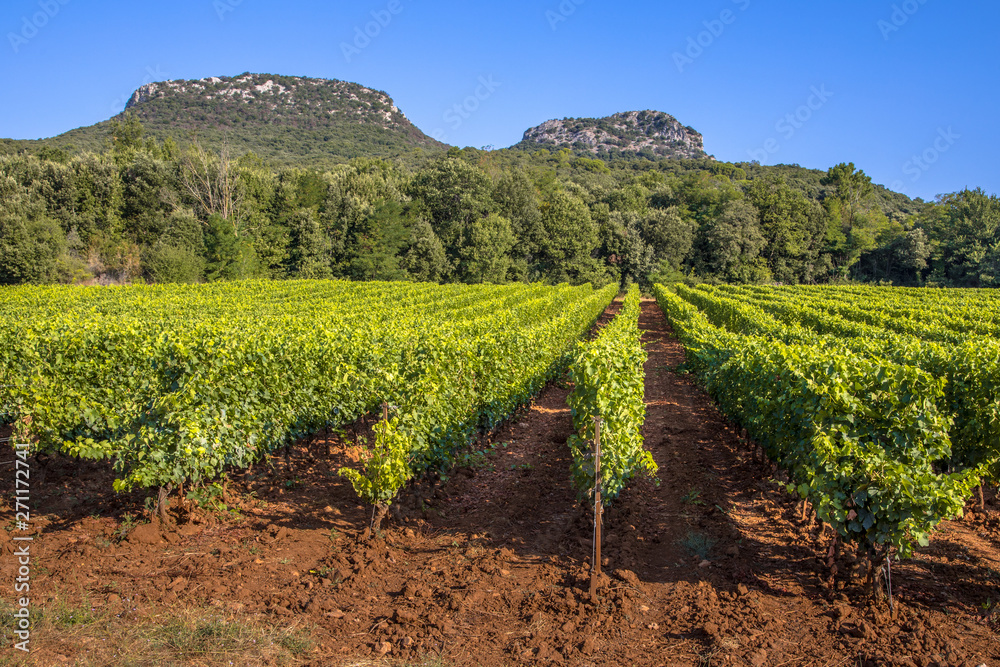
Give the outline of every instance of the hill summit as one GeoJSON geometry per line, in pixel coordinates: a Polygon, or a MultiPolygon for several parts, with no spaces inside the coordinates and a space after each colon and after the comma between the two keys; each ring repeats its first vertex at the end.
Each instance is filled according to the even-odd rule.
{"type": "MultiPolygon", "coordinates": [[[[388,157],[411,151],[415,148],[440,148],[444,146],[415,127],[386,93],[345,81],[278,75],[245,73],[235,77],[212,77],[196,80],[174,80],[145,84],[133,93],[124,110],[139,117],[149,134],[160,139],[171,137],[184,144],[195,136],[204,144],[217,145],[225,141],[234,152],[252,151],[273,162],[305,166],[333,162],[360,156],[388,157]]],[[[95,150],[107,134],[106,122],[75,130],[45,141],[50,146],[95,150]]]]}
{"type": "Polygon", "coordinates": [[[571,118],[560,120],[550,120],[526,131],[520,146],[527,149],[536,146],[551,148],[568,147],[574,151],[613,156],[627,152],[652,158],[663,157],[678,159],[706,158],[703,136],[691,127],[682,125],[676,118],[663,112],[646,110],[619,113],[603,118],[571,118]]]}

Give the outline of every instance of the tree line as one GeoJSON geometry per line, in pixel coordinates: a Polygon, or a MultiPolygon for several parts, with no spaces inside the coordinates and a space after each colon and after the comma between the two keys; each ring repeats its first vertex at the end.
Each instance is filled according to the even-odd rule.
{"type": "Polygon", "coordinates": [[[840,164],[823,173],[799,168],[721,163],[709,160],[592,159],[561,150],[451,148],[447,153],[415,151],[403,159],[358,158],[326,169],[270,166],[252,153],[234,156],[224,148],[153,140],[134,116],[113,122],[104,151],[72,156],[53,150],[0,155],[0,284],[63,283],[193,282],[248,278],[324,278],[450,282],[649,283],[675,280],[745,283],[820,283],[852,280],[960,287],[1000,287],[1000,199],[977,189],[943,195],[934,202],[911,201],[876,185],[852,164],[840,164]]]}

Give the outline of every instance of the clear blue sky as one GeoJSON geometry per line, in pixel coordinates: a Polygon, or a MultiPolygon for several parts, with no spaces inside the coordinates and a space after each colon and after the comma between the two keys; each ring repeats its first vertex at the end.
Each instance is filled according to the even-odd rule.
{"type": "Polygon", "coordinates": [[[604,116],[618,111],[652,109],[668,112],[705,134],[706,150],[721,160],[796,164],[821,169],[850,160],[879,182],[924,199],[972,186],[1000,193],[1000,125],[997,121],[1000,74],[1000,7],[996,3],[931,0],[854,0],[820,3],[779,0],[714,0],[709,2],[576,0],[510,0],[484,3],[422,0],[366,0],[348,3],[313,0],[174,0],[167,2],[104,0],[4,0],[0,15],[0,75],[5,83],[0,111],[0,137],[39,139],[103,120],[120,111],[131,91],[147,81],[261,72],[343,79],[386,91],[418,127],[458,145],[505,147],[519,141],[524,130],[551,118],[604,116]],[[448,111],[458,104],[475,110],[463,116],[448,111]],[[354,41],[365,28],[376,37],[354,41]],[[345,55],[344,43],[358,49],[345,55]]]}

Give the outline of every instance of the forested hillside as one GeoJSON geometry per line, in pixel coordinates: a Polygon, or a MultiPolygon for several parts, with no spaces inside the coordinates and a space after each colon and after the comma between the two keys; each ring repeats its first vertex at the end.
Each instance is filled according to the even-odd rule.
{"type": "Polygon", "coordinates": [[[103,150],[73,153],[50,150],[35,155],[14,144],[0,159],[0,283],[47,282],[184,282],[252,277],[467,282],[543,281],[553,283],[663,282],[683,278],[699,281],[813,283],[855,279],[910,285],[995,286],[1000,284],[1000,200],[979,191],[963,191],[928,205],[878,187],[852,165],[838,165],[825,173],[801,168],[629,156],[605,162],[570,150],[518,147],[497,151],[470,149],[411,153],[406,160],[365,157],[324,168],[279,165],[255,154],[151,138],[135,115],[109,122],[103,150]]]}
{"type": "Polygon", "coordinates": [[[148,135],[160,141],[170,140],[182,146],[194,140],[217,149],[225,145],[236,155],[251,151],[272,164],[325,168],[358,157],[393,157],[426,150],[438,152],[448,147],[424,134],[409,121],[386,93],[345,81],[264,74],[245,73],[238,76],[148,83],[135,91],[122,113],[107,121],[38,141],[7,141],[8,150],[17,149],[48,156],[72,155],[102,151],[112,123],[122,121],[127,113],[140,118],[148,135]]]}

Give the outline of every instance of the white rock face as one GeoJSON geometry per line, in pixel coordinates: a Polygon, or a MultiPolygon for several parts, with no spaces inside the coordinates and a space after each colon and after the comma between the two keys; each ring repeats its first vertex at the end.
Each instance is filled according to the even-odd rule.
{"type": "Polygon", "coordinates": [[[283,86],[274,83],[270,78],[266,83],[262,85],[258,85],[254,86],[255,90],[260,93],[267,93],[273,90],[277,89],[278,94],[283,94],[287,92],[287,89],[283,86]]]}
{"type": "Polygon", "coordinates": [[[648,149],[657,154],[681,159],[706,157],[702,135],[692,128],[684,126],[671,115],[657,111],[634,111],[617,114],[603,119],[574,119],[550,120],[525,132],[523,141],[553,147],[584,148],[594,153],[604,150],[638,152],[648,149]]]}

